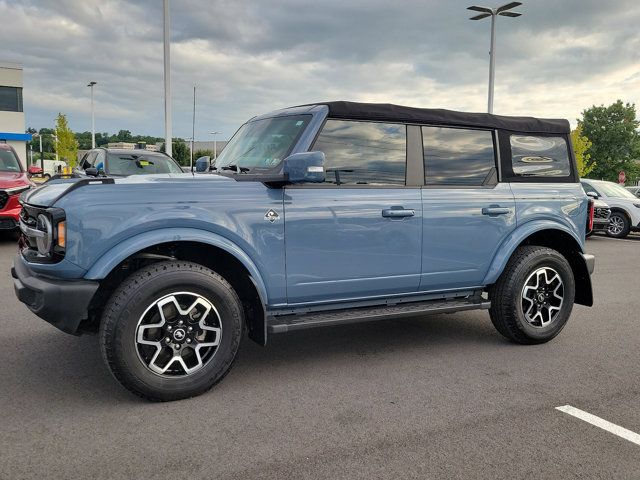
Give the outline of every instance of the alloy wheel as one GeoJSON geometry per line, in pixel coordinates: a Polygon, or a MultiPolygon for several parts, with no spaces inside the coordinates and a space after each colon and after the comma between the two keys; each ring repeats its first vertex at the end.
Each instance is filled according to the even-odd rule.
{"type": "Polygon", "coordinates": [[[165,296],[155,301],[147,308],[138,321],[135,338],[136,348],[139,359],[146,367],[156,374],[174,378],[193,374],[205,366],[215,355],[222,336],[222,325],[218,311],[211,302],[199,294],[188,292],[176,292],[165,296]]]}
{"type": "Polygon", "coordinates": [[[546,327],[552,323],[558,315],[562,306],[564,294],[564,285],[560,276],[557,271],[550,267],[541,267],[532,272],[525,282],[521,294],[522,304],[525,320],[531,325],[539,328],[546,327]]]}
{"type": "Polygon", "coordinates": [[[623,218],[619,215],[611,215],[608,228],[608,233],[615,236],[619,235],[623,232],[625,223],[623,218]]]}

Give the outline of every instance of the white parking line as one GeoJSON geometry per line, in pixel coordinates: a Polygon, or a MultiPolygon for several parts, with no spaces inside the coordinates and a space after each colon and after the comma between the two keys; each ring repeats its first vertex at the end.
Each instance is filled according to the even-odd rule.
{"type": "Polygon", "coordinates": [[[595,426],[605,430],[629,441],[640,446],[640,435],[634,432],[612,423],[589,413],[568,405],[562,406],[556,407],[556,409],[580,419],[595,426]]]}

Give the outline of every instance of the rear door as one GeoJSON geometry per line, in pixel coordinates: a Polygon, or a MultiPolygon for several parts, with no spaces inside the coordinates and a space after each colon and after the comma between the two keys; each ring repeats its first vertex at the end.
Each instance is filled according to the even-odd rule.
{"type": "Polygon", "coordinates": [[[425,173],[425,186],[422,191],[423,209],[423,238],[421,291],[447,290],[480,286],[499,246],[505,238],[516,226],[515,204],[510,185],[497,182],[498,178],[495,131],[487,130],[424,126],[422,130],[425,173]]]}
{"type": "Polygon", "coordinates": [[[325,152],[326,183],[286,186],[284,199],[287,287],[287,295],[289,304],[335,300],[358,299],[416,292],[420,281],[421,240],[422,234],[422,208],[420,185],[407,186],[407,157],[406,126],[402,124],[338,120],[328,119],[312,149],[325,152]]]}

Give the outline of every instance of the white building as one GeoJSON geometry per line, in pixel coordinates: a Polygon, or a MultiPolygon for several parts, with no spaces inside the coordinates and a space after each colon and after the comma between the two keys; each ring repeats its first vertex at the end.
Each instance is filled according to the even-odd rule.
{"type": "Polygon", "coordinates": [[[0,62],[0,142],[10,144],[16,151],[22,162],[23,166],[27,166],[27,159],[26,142],[31,140],[31,134],[25,134],[25,123],[22,94],[23,88],[23,74],[22,65],[13,63],[4,62],[0,62]]]}

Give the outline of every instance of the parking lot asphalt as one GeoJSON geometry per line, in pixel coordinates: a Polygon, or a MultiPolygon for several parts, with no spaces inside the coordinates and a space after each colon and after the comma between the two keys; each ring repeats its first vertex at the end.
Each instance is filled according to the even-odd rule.
{"type": "Polygon", "coordinates": [[[272,337],[265,349],[245,340],[234,368],[222,383],[199,398],[164,404],[147,403],[128,393],[114,381],[101,360],[95,336],[73,337],[60,332],[37,318],[15,299],[9,268],[16,249],[12,241],[0,240],[0,475],[2,479],[35,478],[238,478],[404,478],[640,478],[640,446],[554,409],[569,404],[640,434],[639,330],[640,294],[640,235],[624,240],[596,237],[587,241],[587,250],[597,256],[596,271],[593,277],[596,305],[592,308],[576,306],[567,327],[552,343],[523,347],[509,343],[495,332],[486,312],[470,312],[303,331],[272,337]]]}

